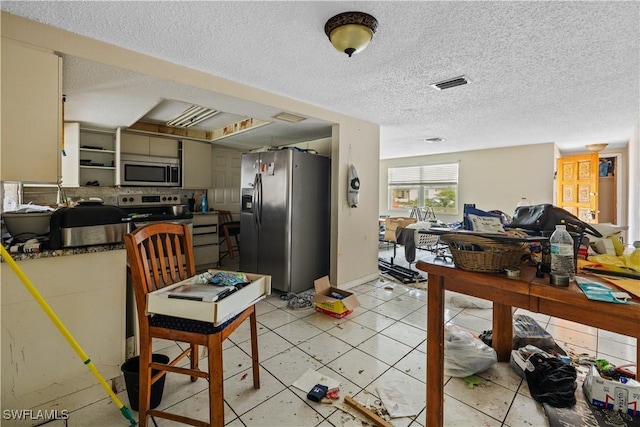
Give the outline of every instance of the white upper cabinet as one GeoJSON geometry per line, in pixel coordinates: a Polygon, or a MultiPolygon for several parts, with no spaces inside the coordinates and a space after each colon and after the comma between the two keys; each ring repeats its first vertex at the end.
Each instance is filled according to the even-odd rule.
{"type": "Polygon", "coordinates": [[[183,165],[182,170],[183,176],[182,187],[188,189],[197,189],[210,188],[212,180],[211,169],[211,144],[189,140],[182,140],[183,165]]]}
{"type": "Polygon", "coordinates": [[[115,131],[98,129],[81,129],[78,123],[64,123],[64,148],[66,155],[62,157],[62,173],[61,184],[65,187],[92,186],[113,186],[118,184],[118,177],[119,163],[117,159],[118,155],[118,146],[115,131]]]}
{"type": "Polygon", "coordinates": [[[164,157],[179,158],[178,142],[176,139],[157,137],[141,134],[126,133],[122,131],[121,138],[121,152],[124,153],[164,157]]]}
{"type": "Polygon", "coordinates": [[[18,181],[40,183],[57,183],[60,175],[62,116],[62,59],[55,54],[25,46],[2,37],[1,62],[1,156],[0,181],[18,181]]]}

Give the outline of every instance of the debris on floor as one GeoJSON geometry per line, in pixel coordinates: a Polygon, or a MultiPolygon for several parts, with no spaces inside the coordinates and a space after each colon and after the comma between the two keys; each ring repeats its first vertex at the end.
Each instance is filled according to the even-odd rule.
{"type": "Polygon", "coordinates": [[[484,381],[483,379],[475,375],[471,375],[464,378],[463,378],[466,383],[467,381],[468,387],[469,389],[473,389],[475,385],[479,385],[483,383],[484,381]]]}
{"type": "Polygon", "coordinates": [[[376,391],[383,405],[391,418],[408,417],[418,415],[419,411],[415,409],[411,403],[406,397],[402,390],[406,389],[401,382],[395,383],[387,383],[382,386],[376,386],[376,391]]]}
{"type": "Polygon", "coordinates": [[[350,396],[345,396],[344,402],[351,407],[370,420],[374,422],[375,425],[383,427],[393,427],[391,423],[388,422],[389,414],[379,400],[380,405],[375,407],[369,407],[368,405],[364,405],[354,399],[350,396]]]}
{"type": "Polygon", "coordinates": [[[309,368],[302,376],[291,385],[295,387],[306,393],[313,389],[317,385],[322,385],[327,387],[326,391],[335,389],[340,387],[340,382],[321,373],[310,368],[309,368]]]}
{"type": "Polygon", "coordinates": [[[449,304],[461,308],[487,309],[491,309],[493,307],[493,303],[490,301],[471,296],[466,295],[453,292],[447,292],[448,299],[449,304]]]}
{"type": "Polygon", "coordinates": [[[315,293],[311,291],[307,291],[299,294],[296,294],[291,292],[286,294],[281,295],[280,298],[287,301],[287,307],[291,309],[307,309],[313,307],[312,298],[314,297],[315,293]]]}

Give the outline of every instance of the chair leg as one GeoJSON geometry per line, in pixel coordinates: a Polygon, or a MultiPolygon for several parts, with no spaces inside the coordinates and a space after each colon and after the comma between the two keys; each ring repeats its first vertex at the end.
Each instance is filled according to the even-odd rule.
{"type": "Polygon", "coordinates": [[[148,335],[146,336],[141,336],[140,343],[139,368],[139,400],[138,404],[139,420],[139,427],[148,427],[148,419],[147,414],[150,405],[151,387],[151,369],[149,365],[152,361],[152,345],[151,340],[148,335]]]}
{"type": "Polygon", "coordinates": [[[238,238],[238,235],[234,236],[234,237],[236,244],[236,248],[235,246],[236,252],[237,250],[239,255],[240,251],[239,253],[240,249],[240,242],[238,238]]]}
{"type": "Polygon", "coordinates": [[[222,342],[222,333],[208,335],[208,358],[209,380],[209,391],[210,427],[224,427],[224,398],[223,375],[222,342]]]}
{"type": "Polygon", "coordinates": [[[258,346],[256,314],[254,305],[254,309],[250,316],[250,324],[251,346],[252,358],[253,378],[254,388],[259,390],[260,386],[260,376],[259,365],[258,346]]]}
{"type": "Polygon", "coordinates": [[[233,246],[230,237],[227,230],[225,229],[224,233],[225,235],[225,239],[227,247],[228,254],[230,259],[234,259],[233,246]]]}
{"type": "MultiPolygon", "coordinates": [[[[191,358],[190,367],[195,370],[198,369],[199,359],[199,348],[197,344],[192,344],[190,345],[191,351],[191,358]]],[[[198,378],[199,377],[191,376],[191,382],[195,382],[198,378]]]]}

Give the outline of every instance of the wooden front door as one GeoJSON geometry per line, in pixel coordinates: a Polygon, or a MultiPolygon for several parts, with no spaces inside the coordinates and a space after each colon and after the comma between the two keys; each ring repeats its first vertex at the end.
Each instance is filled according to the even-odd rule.
{"type": "Polygon", "coordinates": [[[582,220],[589,223],[598,223],[598,191],[599,177],[598,170],[599,162],[598,153],[593,153],[569,157],[563,157],[558,159],[557,200],[558,206],[563,208],[576,216],[582,220]]]}

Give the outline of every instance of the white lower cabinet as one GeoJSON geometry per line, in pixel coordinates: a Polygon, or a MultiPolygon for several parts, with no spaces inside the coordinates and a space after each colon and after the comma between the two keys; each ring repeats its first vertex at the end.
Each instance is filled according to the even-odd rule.
{"type": "Polygon", "coordinates": [[[210,268],[214,268],[218,265],[219,257],[218,213],[194,213],[193,220],[193,244],[196,272],[203,272],[210,268]]]}
{"type": "MultiPolygon", "coordinates": [[[[95,378],[7,263],[0,264],[2,280],[1,292],[2,354],[2,406],[6,409],[52,409],[51,401],[64,401],[62,408],[70,411],[86,406],[95,395],[105,396],[95,378]]],[[[126,251],[122,249],[100,252],[22,260],[16,263],[30,280],[107,381],[122,375],[120,368],[125,359],[125,302],[126,280],[126,251]]]]}

